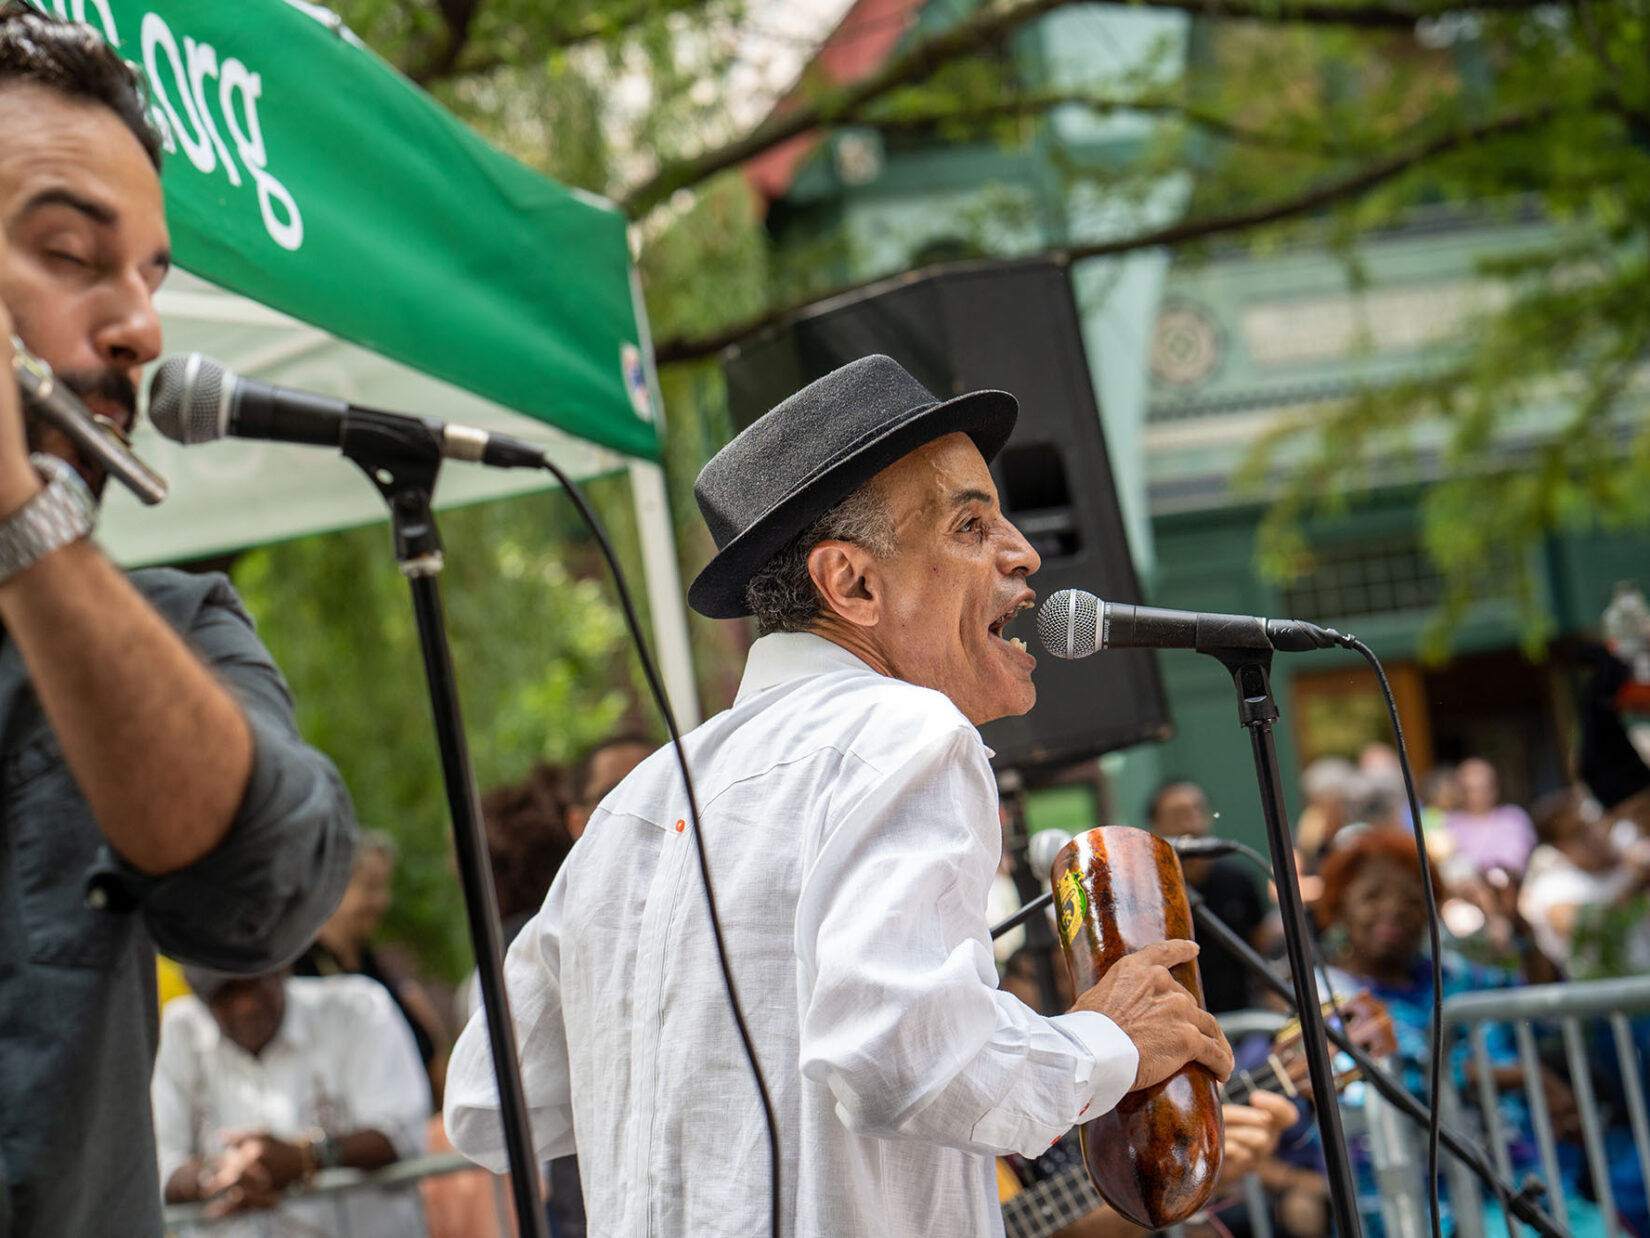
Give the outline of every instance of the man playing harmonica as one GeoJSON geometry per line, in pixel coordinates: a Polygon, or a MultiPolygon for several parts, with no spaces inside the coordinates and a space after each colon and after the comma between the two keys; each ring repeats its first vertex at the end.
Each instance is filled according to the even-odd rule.
{"type": "Polygon", "coordinates": [[[333,908],[348,878],[355,826],[332,764],[298,739],[286,687],[224,577],[162,571],[123,574],[88,540],[103,479],[63,435],[24,413],[8,369],[13,331],[96,411],[124,428],[133,420],[137,379],[162,345],[153,295],[170,266],[156,135],[148,124],[140,81],[89,27],[51,21],[10,2],[0,4],[0,375],[0,763],[0,1216],[0,1233],[19,1236],[160,1235],[162,1224],[148,1086],[157,1043],[155,948],[222,971],[264,972],[296,955],[333,908]]]}

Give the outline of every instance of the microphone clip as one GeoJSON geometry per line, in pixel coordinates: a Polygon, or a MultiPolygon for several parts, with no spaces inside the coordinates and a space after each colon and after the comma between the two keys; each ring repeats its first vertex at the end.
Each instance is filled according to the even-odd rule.
{"type": "Polygon", "coordinates": [[[443,547],[433,513],[433,494],[443,458],[440,431],[421,419],[352,408],[345,416],[340,442],[342,454],[363,471],[391,508],[396,559],[404,576],[411,578],[438,575],[443,568],[443,547]]]}

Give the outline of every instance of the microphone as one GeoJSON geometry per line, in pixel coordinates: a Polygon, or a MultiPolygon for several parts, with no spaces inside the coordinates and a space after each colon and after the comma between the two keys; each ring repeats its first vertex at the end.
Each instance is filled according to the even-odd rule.
{"type": "Polygon", "coordinates": [[[1231,840],[1210,836],[1183,835],[1165,839],[1181,858],[1213,857],[1231,854],[1239,850],[1241,845],[1231,840]]]}
{"type": "Polygon", "coordinates": [[[1050,596],[1040,607],[1037,622],[1038,636],[1047,651],[1058,658],[1083,658],[1102,649],[1141,648],[1185,648],[1205,652],[1248,649],[1273,649],[1290,653],[1342,645],[1349,639],[1336,631],[1298,620],[1271,620],[1249,616],[1183,611],[1106,602],[1082,590],[1064,589],[1050,596]]]}
{"type": "Polygon", "coordinates": [[[1046,879],[1057,855],[1074,838],[1071,833],[1055,828],[1045,828],[1031,835],[1027,845],[1027,860],[1040,881],[1046,879]]]}
{"type": "Polygon", "coordinates": [[[96,462],[107,476],[123,484],[146,505],[156,505],[168,496],[168,483],[131,452],[117,428],[92,412],[74,393],[58,382],[50,366],[30,351],[15,334],[12,338],[12,365],[23,399],[38,415],[70,439],[87,459],[96,462]]]}
{"type": "MultiPolygon", "coordinates": [[[[1027,847],[1027,861],[1040,876],[1047,873],[1058,854],[1074,838],[1071,833],[1055,828],[1046,828],[1036,832],[1030,837],[1027,847]]],[[[1183,858],[1215,857],[1231,854],[1239,849],[1239,844],[1231,840],[1213,836],[1188,835],[1166,837],[1165,841],[1183,858]]]]}
{"type": "Polygon", "coordinates": [[[232,437],[342,448],[352,418],[421,426],[434,434],[442,456],[497,467],[543,467],[545,449],[518,439],[469,426],[363,408],[337,398],[293,390],[244,378],[199,352],[167,360],[156,370],[150,386],[150,419],[164,436],[186,445],[232,437]]]}

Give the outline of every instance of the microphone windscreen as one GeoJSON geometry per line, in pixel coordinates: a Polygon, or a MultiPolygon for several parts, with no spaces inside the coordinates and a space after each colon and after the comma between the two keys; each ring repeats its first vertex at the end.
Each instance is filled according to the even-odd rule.
{"type": "Polygon", "coordinates": [[[1068,659],[1086,657],[1098,649],[1097,635],[1100,599],[1082,590],[1064,589],[1055,593],[1043,602],[1039,610],[1037,624],[1038,636],[1046,651],[1054,656],[1068,659]]]}
{"type": "Polygon", "coordinates": [[[1030,836],[1027,846],[1027,856],[1029,865],[1040,881],[1046,880],[1057,855],[1072,841],[1073,835],[1059,828],[1043,828],[1030,836]]]}
{"type": "Polygon", "coordinates": [[[149,416],[156,429],[167,438],[186,445],[211,441],[224,437],[227,432],[228,411],[224,399],[228,371],[217,362],[198,352],[170,359],[159,365],[151,381],[149,396],[149,416]]]}

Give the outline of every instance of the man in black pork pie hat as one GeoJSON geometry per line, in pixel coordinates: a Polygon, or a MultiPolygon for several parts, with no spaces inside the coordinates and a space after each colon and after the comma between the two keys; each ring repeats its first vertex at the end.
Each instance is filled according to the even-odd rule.
{"type": "MultiPolygon", "coordinates": [[[[1003,628],[1035,598],[1026,582],[1040,560],[1001,511],[987,465],[1014,427],[1017,402],[1003,391],[978,391],[941,402],[888,357],[868,356],[815,381],[742,432],[702,471],[695,492],[719,551],[691,586],[689,602],[708,617],[755,616],[759,630],[735,705],[685,737],[730,967],[779,1123],[782,1232],[807,1236],[1001,1233],[992,1155],[1037,1155],[1065,1131],[1196,1059],[1224,1078],[1232,1065],[1225,1039],[1166,969],[1196,955],[1190,942],[1162,943],[1122,960],[1065,1015],[1043,1018],[997,988],[984,908],[1001,849],[994,783],[977,725],[1033,706],[1033,657],[1003,628]]],[[[537,1154],[578,1154],[592,1234],[701,1235],[767,1232],[771,1167],[763,1112],[723,989],[693,845],[691,812],[671,750],[653,755],[602,801],[538,913],[512,945],[506,968],[537,1154]]],[[[473,1018],[453,1052],[446,1094],[447,1129],[459,1150],[498,1170],[506,1166],[485,1027],[473,1018]]]]}

